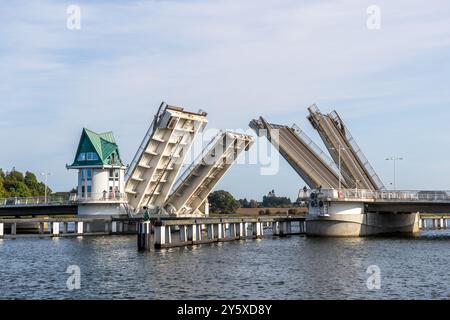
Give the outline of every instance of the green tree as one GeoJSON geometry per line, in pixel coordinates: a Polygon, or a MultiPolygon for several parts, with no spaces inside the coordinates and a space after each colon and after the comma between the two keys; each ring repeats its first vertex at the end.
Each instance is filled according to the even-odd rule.
{"type": "MultiPolygon", "coordinates": [[[[37,180],[36,176],[32,173],[27,171],[25,177],[21,172],[14,170],[5,174],[0,168],[0,198],[5,197],[20,197],[43,196],[45,193],[45,185],[37,180]]],[[[51,194],[51,189],[47,188],[48,194],[51,194]]]]}
{"type": "Polygon", "coordinates": [[[2,169],[0,169],[0,198],[4,198],[8,196],[7,195],[6,191],[4,187],[4,181],[5,175],[2,169]]]}
{"type": "Polygon", "coordinates": [[[258,202],[256,200],[252,199],[251,198],[249,205],[250,208],[258,208],[259,206],[258,202]]]}
{"type": "Polygon", "coordinates": [[[245,198],[243,199],[238,200],[240,204],[241,207],[244,208],[249,208],[249,201],[245,198]]]}
{"type": "MultiPolygon", "coordinates": [[[[32,196],[41,196],[45,194],[45,184],[41,182],[39,182],[34,174],[28,171],[27,171],[24,178],[24,182],[27,186],[31,192],[32,196]]],[[[51,190],[47,189],[48,194],[52,193],[51,192],[51,190]]]]}
{"type": "Polygon", "coordinates": [[[213,192],[208,196],[208,200],[210,207],[211,212],[216,213],[233,213],[240,207],[240,203],[228,192],[223,190],[220,190],[213,192]]]}

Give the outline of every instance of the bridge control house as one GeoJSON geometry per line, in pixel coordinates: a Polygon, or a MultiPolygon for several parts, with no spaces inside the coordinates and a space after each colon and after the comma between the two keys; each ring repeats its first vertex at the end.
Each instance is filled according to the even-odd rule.
{"type": "Polygon", "coordinates": [[[94,132],[84,128],[82,132],[80,140],[74,161],[71,165],[67,165],[67,169],[74,169],[78,170],[78,178],[77,199],[79,204],[78,209],[78,215],[83,216],[113,216],[126,214],[124,205],[127,203],[124,191],[125,185],[125,167],[120,157],[119,149],[116,143],[112,132],[98,134],[94,132]]]}

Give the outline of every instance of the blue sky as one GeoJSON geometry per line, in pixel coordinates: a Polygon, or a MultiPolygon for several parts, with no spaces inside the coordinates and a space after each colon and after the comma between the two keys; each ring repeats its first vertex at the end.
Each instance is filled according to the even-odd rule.
{"type": "MultiPolygon", "coordinates": [[[[209,128],[246,129],[250,120],[261,115],[273,122],[300,125],[318,144],[321,140],[306,120],[308,106],[315,103],[324,111],[338,110],[375,169],[386,185],[393,181],[392,163],[385,161],[387,156],[398,155],[406,158],[398,167],[397,183],[400,189],[450,189],[450,123],[450,4],[446,1],[306,1],[293,0],[201,1],[43,1],[4,2],[0,3],[0,111],[1,143],[0,168],[51,172],[50,185],[54,190],[68,190],[76,184],[75,173],[65,170],[65,164],[72,161],[82,126],[97,131],[114,131],[125,162],[129,164],[161,100],[195,110],[201,108],[209,112],[209,128]],[[81,30],[68,30],[66,8],[73,3],[81,7],[81,30]],[[381,8],[381,30],[368,30],[366,8],[373,3],[381,8]]],[[[237,197],[258,198],[272,189],[294,198],[304,183],[282,159],[277,176],[260,176],[258,165],[236,165],[217,187],[231,191],[237,197]]]]}

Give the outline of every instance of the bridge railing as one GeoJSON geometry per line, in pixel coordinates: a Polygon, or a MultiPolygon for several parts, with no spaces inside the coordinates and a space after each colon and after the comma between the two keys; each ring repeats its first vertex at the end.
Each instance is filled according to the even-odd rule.
{"type": "Polygon", "coordinates": [[[405,190],[399,191],[392,191],[386,190],[380,191],[376,191],[361,189],[344,189],[340,190],[334,189],[323,189],[321,190],[312,190],[302,195],[306,196],[310,196],[312,192],[321,197],[333,200],[358,200],[365,201],[363,200],[372,201],[412,201],[423,202],[450,201],[450,191],[409,191],[405,190]]]}
{"type": "Polygon", "coordinates": [[[51,205],[69,205],[78,203],[82,202],[99,201],[112,202],[116,201],[120,202],[127,201],[126,193],[120,193],[108,192],[106,193],[88,193],[82,196],[78,196],[78,195],[74,193],[67,196],[56,196],[50,195],[46,197],[42,196],[36,197],[16,197],[6,198],[0,199],[0,207],[28,206],[33,206],[40,205],[44,206],[51,205]]]}
{"type": "Polygon", "coordinates": [[[0,199],[0,207],[15,206],[20,206],[43,205],[61,205],[73,203],[77,201],[77,194],[71,194],[67,196],[56,196],[50,195],[46,197],[42,196],[34,197],[13,197],[0,199]]]}
{"type": "Polygon", "coordinates": [[[126,201],[128,196],[124,193],[112,192],[104,192],[102,193],[88,193],[84,195],[78,196],[77,194],[76,198],[76,202],[105,201],[105,202],[118,201],[126,201]]]}

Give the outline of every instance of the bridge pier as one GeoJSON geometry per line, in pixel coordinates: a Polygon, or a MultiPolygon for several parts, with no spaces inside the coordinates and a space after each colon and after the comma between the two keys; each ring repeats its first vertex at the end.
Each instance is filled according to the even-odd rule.
{"type": "MultiPolygon", "coordinates": [[[[204,218],[204,221],[199,221],[200,218],[179,220],[163,219],[160,221],[148,221],[140,222],[138,226],[138,237],[137,242],[139,250],[154,248],[159,249],[200,244],[219,242],[242,239],[263,238],[265,221],[260,218],[204,218]],[[207,238],[203,240],[202,235],[203,226],[206,228],[207,238]],[[179,232],[178,237],[172,239],[172,234],[179,232]],[[154,233],[151,232],[153,227],[154,233]],[[152,238],[149,240],[150,234],[152,238]]],[[[291,221],[303,223],[305,218],[276,218],[280,221],[279,225],[284,225],[285,234],[291,233],[291,221]]],[[[271,223],[273,218],[267,218],[271,223]]]]}
{"type": "Polygon", "coordinates": [[[157,225],[159,226],[155,226],[155,247],[158,248],[162,248],[160,247],[166,244],[166,226],[162,225],[157,225]]]}
{"type": "Polygon", "coordinates": [[[118,232],[118,223],[116,221],[112,221],[111,224],[111,233],[113,233],[113,234],[118,232]]]}
{"type": "Polygon", "coordinates": [[[4,223],[0,223],[0,239],[3,239],[4,235],[4,223]]]}
{"type": "Polygon", "coordinates": [[[230,223],[229,226],[229,236],[231,239],[235,239],[237,238],[237,234],[236,230],[237,228],[235,227],[238,225],[234,223],[230,223]]]}
{"type": "Polygon", "coordinates": [[[78,235],[82,235],[84,230],[83,231],[84,227],[83,229],[84,226],[82,221],[79,221],[75,223],[75,233],[78,235]]]}
{"type": "Polygon", "coordinates": [[[15,238],[17,231],[17,223],[12,223],[11,226],[11,235],[14,239],[15,238]]]}
{"type": "Polygon", "coordinates": [[[62,223],[63,227],[63,231],[62,232],[63,234],[67,234],[68,232],[68,225],[69,223],[68,222],[64,222],[62,223]]]}
{"type": "Polygon", "coordinates": [[[254,222],[252,225],[253,233],[253,237],[256,238],[261,238],[261,237],[263,234],[263,230],[262,223],[260,222],[254,222]]]}
{"type": "Polygon", "coordinates": [[[153,245],[151,236],[152,226],[150,221],[143,221],[145,222],[141,222],[138,226],[138,250],[151,250],[152,246],[153,245]]]}
{"type": "Polygon", "coordinates": [[[52,225],[52,235],[55,237],[59,236],[60,232],[60,223],[58,222],[53,222],[52,225]]]}

